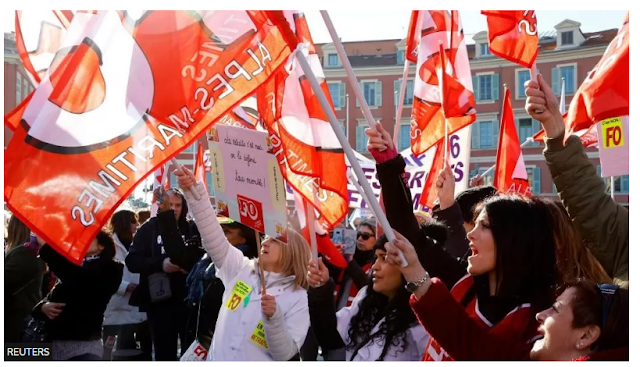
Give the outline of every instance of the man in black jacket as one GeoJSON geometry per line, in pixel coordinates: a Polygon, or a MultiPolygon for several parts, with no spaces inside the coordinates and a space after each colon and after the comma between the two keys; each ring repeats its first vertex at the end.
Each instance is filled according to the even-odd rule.
{"type": "Polygon", "coordinates": [[[140,284],[132,293],[130,304],[140,307],[141,312],[147,312],[155,353],[155,361],[177,361],[177,338],[180,337],[181,353],[185,352],[193,340],[188,340],[186,331],[187,317],[187,306],[185,299],[187,295],[186,280],[188,272],[204,253],[200,245],[200,237],[194,222],[186,220],[188,210],[186,200],[179,190],[171,189],[166,192],[162,190],[155,193],[159,207],[157,218],[150,218],[136,233],[128,255],[125,261],[131,272],[140,273],[140,284]],[[149,278],[151,275],[162,277],[167,276],[170,287],[171,295],[168,299],[151,298],[149,278]]]}

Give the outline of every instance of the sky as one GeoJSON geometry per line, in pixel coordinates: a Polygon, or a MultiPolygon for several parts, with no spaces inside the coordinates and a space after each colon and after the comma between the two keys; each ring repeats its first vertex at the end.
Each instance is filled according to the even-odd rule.
{"type": "MultiPolygon", "coordinates": [[[[344,42],[383,39],[399,39],[405,37],[410,16],[410,10],[390,10],[361,10],[356,12],[349,10],[330,10],[329,14],[338,34],[344,42]]],[[[555,25],[566,19],[570,19],[582,23],[581,29],[584,33],[620,27],[627,10],[538,10],[537,12],[538,25],[541,32],[553,30],[555,25]]],[[[461,10],[463,29],[466,35],[466,44],[473,44],[472,35],[487,29],[486,17],[480,14],[480,10],[461,10]]],[[[332,41],[318,10],[306,10],[305,14],[315,43],[324,43],[332,41]]],[[[2,10],[2,26],[4,32],[14,31],[14,12],[9,10],[2,10]]]]}

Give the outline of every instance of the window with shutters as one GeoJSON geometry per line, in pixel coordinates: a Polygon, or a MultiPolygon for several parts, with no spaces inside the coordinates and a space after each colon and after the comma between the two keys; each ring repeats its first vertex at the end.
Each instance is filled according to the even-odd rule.
{"type": "Polygon", "coordinates": [[[344,87],[344,83],[340,82],[331,82],[327,83],[331,97],[333,105],[337,109],[344,107],[345,102],[344,87]]]}
{"type": "Polygon", "coordinates": [[[333,67],[337,67],[338,65],[338,55],[336,54],[329,54],[328,57],[328,66],[333,67]]]}
{"type": "MultiPolygon", "coordinates": [[[[403,106],[412,106],[413,102],[414,92],[414,79],[408,79],[406,85],[403,102],[403,106]]],[[[400,94],[402,79],[394,80],[394,105],[397,106],[398,104],[398,99],[400,94]]]]}
{"type": "Polygon", "coordinates": [[[483,75],[479,76],[479,100],[485,101],[490,100],[492,100],[492,80],[491,75],[483,75]]]}
{"type": "Polygon", "coordinates": [[[562,46],[569,45],[573,45],[573,31],[567,31],[561,33],[561,44],[562,46]]]}
{"type": "Polygon", "coordinates": [[[499,99],[499,75],[494,73],[485,73],[483,74],[477,74],[472,76],[473,88],[474,90],[475,100],[480,103],[484,103],[491,102],[495,101],[499,99]]]}
{"type": "Polygon", "coordinates": [[[400,127],[400,134],[398,144],[398,151],[402,151],[410,147],[411,143],[410,138],[410,134],[411,128],[409,124],[402,124],[400,127]]]}
{"type": "Polygon", "coordinates": [[[619,176],[615,177],[614,182],[615,193],[628,194],[629,192],[629,175],[625,175],[623,176],[619,176]]]}
{"type": "Polygon", "coordinates": [[[527,167],[526,170],[527,168],[528,181],[533,194],[540,194],[540,168],[538,167],[527,167]]]}
{"type": "Polygon", "coordinates": [[[361,152],[366,152],[367,140],[366,134],[364,132],[367,126],[365,125],[360,125],[356,126],[356,151],[361,152]]]}
{"type": "Polygon", "coordinates": [[[517,93],[517,98],[526,98],[524,85],[526,81],[530,80],[530,72],[527,70],[519,70],[517,73],[517,83],[518,83],[516,87],[517,93]]]}
{"type": "Polygon", "coordinates": [[[488,56],[490,55],[490,51],[489,48],[488,43],[481,43],[480,46],[480,56],[488,56]]]}
{"type": "Polygon", "coordinates": [[[489,148],[493,147],[493,123],[490,121],[483,121],[479,123],[480,129],[480,148],[489,148]]]}
{"type": "MultiPolygon", "coordinates": [[[[524,118],[517,118],[517,125],[519,141],[521,145],[528,139],[526,138],[532,137],[541,130],[541,126],[538,120],[527,117],[524,118]]],[[[526,146],[539,146],[539,143],[534,141],[535,142],[531,142],[526,146]]]]}
{"type": "MultiPolygon", "coordinates": [[[[365,99],[368,105],[373,108],[381,106],[382,102],[382,82],[375,80],[371,80],[367,81],[362,81],[359,83],[365,99]]],[[[356,107],[360,107],[359,101],[356,100],[356,107]]]]}
{"type": "Polygon", "coordinates": [[[396,54],[397,58],[397,64],[400,65],[404,65],[405,59],[405,50],[397,50],[396,54]]]}
{"type": "Polygon", "coordinates": [[[18,71],[16,74],[16,89],[15,93],[16,101],[16,105],[20,103],[22,100],[22,76],[18,71]]]}
{"type": "Polygon", "coordinates": [[[562,77],[565,81],[565,95],[570,95],[575,93],[577,86],[576,82],[577,80],[577,64],[573,63],[574,64],[563,65],[559,65],[555,68],[552,69],[552,88],[555,94],[559,96],[561,94],[562,84],[562,77]]]}

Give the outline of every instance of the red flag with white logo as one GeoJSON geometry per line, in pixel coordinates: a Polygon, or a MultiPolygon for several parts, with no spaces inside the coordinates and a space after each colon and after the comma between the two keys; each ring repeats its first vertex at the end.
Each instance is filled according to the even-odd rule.
{"type": "MultiPolygon", "coordinates": [[[[291,64],[283,67],[275,77],[258,90],[258,108],[268,130],[272,146],[284,178],[293,190],[304,198],[303,209],[307,202],[314,207],[318,215],[317,219],[324,230],[330,229],[343,220],[348,210],[348,198],[345,157],[343,150],[308,80],[297,60],[293,59],[291,64]]],[[[296,11],[284,11],[285,15],[295,38],[294,42],[308,45],[308,61],[324,92],[326,98],[332,103],[319,58],[317,54],[303,13],[296,11]]],[[[306,211],[298,211],[299,215],[304,216],[306,211]]]]}
{"type": "Polygon", "coordinates": [[[242,11],[100,11],[96,14],[76,12],[50,68],[19,118],[21,122],[5,152],[5,200],[12,212],[60,253],[76,263],[81,262],[89,244],[117,207],[147,175],[194,141],[211,124],[251,94],[287,60],[292,51],[279,30],[284,19],[282,12],[242,11]]]}
{"type": "Polygon", "coordinates": [[[480,12],[487,16],[489,47],[490,51],[495,55],[518,64],[527,68],[532,68],[536,60],[538,53],[538,32],[537,21],[535,11],[531,10],[484,10],[480,12]]]}
{"type": "Polygon", "coordinates": [[[494,185],[498,191],[505,193],[516,193],[528,196],[531,196],[531,190],[529,186],[528,177],[516,128],[510,97],[510,92],[507,88],[505,92],[501,117],[499,144],[497,151],[494,182],[494,185]]]}
{"type": "MultiPolygon", "coordinates": [[[[413,154],[417,156],[421,155],[445,136],[445,118],[448,125],[448,134],[452,134],[475,121],[475,104],[470,67],[462,30],[460,16],[457,11],[420,11],[422,15],[421,35],[417,63],[417,70],[414,86],[414,97],[411,121],[411,146],[413,154]],[[440,48],[441,44],[445,50],[446,66],[443,71],[440,55],[440,48]],[[440,80],[442,74],[444,80],[440,80]]],[[[420,16],[412,16],[412,20],[420,16]]]]}

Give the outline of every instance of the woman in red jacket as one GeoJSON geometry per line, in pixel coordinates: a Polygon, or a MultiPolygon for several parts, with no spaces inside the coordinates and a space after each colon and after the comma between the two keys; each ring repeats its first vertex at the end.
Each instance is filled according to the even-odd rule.
{"type": "MultiPolygon", "coordinates": [[[[413,213],[412,197],[404,177],[405,162],[398,154],[388,133],[378,124],[377,130],[367,129],[366,133],[370,137],[369,150],[377,161],[377,170],[387,215],[392,228],[411,227],[402,233],[423,254],[425,272],[407,279],[409,289],[417,286],[427,275],[426,271],[442,280],[454,298],[479,325],[494,334],[532,344],[539,336],[534,315],[550,306],[553,301],[553,290],[556,278],[553,221],[551,214],[546,205],[538,200],[509,196],[499,196],[488,199],[478,208],[475,227],[468,235],[472,254],[468,259],[468,266],[462,265],[441,247],[429,245],[421,234],[413,213]]],[[[423,355],[423,360],[454,360],[433,336],[423,355]]]]}
{"type": "MultiPolygon", "coordinates": [[[[629,324],[629,294],[627,289],[623,289],[611,284],[598,284],[589,280],[581,279],[565,284],[560,290],[561,292],[552,306],[536,315],[536,319],[540,324],[537,330],[544,336],[533,344],[504,335],[498,335],[479,325],[454,298],[441,280],[427,277],[413,291],[410,303],[419,321],[430,335],[456,360],[551,360],[566,361],[611,360],[628,360],[629,324]]],[[[387,245],[387,260],[393,263],[399,264],[398,249],[402,251],[409,265],[401,270],[405,279],[415,279],[424,275],[425,270],[417,259],[415,248],[399,235],[394,248],[387,245]]]]}

